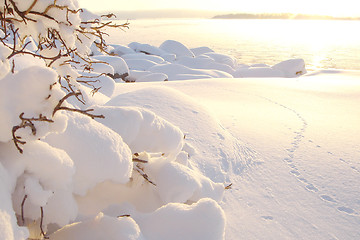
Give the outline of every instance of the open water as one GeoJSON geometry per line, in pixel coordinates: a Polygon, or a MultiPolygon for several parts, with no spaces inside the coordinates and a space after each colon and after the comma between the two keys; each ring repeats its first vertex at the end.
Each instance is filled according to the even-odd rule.
{"type": "Polygon", "coordinates": [[[308,70],[325,69],[347,69],[360,70],[360,21],[309,20],[274,20],[210,19],[142,19],[130,21],[130,29],[125,31],[111,32],[108,42],[126,45],[134,41],[158,46],[164,41],[170,39],[179,41],[190,48],[204,46],[208,46],[217,52],[227,54],[235,57],[239,63],[248,64],[263,63],[271,65],[292,58],[304,58],[308,70]]]}

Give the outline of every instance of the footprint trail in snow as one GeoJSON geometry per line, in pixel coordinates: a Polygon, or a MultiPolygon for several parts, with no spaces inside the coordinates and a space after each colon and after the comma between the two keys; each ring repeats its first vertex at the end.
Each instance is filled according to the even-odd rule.
{"type": "MultiPolygon", "coordinates": [[[[305,138],[305,134],[308,124],[305,118],[299,113],[295,110],[289,107],[277,102],[263,96],[262,98],[283,108],[293,113],[298,119],[301,123],[300,129],[294,132],[295,135],[291,143],[291,147],[286,149],[288,156],[283,159],[283,160],[291,169],[289,173],[295,177],[301,182],[305,185],[306,190],[314,193],[319,195],[319,198],[325,202],[332,204],[334,208],[335,208],[340,212],[351,215],[360,216],[354,209],[344,206],[337,200],[327,194],[323,193],[312,183],[302,176],[296,164],[295,159],[296,152],[299,148],[300,144],[305,138]]],[[[350,164],[341,158],[338,159],[342,162],[349,165],[350,164]]],[[[357,168],[350,166],[354,171],[360,172],[357,168]]],[[[330,155],[333,155],[332,151],[327,153],[330,155]]],[[[316,145],[317,148],[321,148],[322,146],[316,145]]],[[[310,139],[309,142],[314,143],[310,139]]]]}

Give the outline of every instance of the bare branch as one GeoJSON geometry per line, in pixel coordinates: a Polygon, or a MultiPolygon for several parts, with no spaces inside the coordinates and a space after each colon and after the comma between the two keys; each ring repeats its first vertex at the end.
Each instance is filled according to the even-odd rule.
{"type": "Polygon", "coordinates": [[[21,204],[21,214],[22,224],[25,225],[24,208],[24,205],[26,200],[28,196],[26,195],[25,195],[21,204]]]}
{"type": "Polygon", "coordinates": [[[41,213],[40,223],[40,227],[41,233],[44,239],[48,239],[50,238],[46,236],[46,234],[43,229],[43,218],[44,216],[43,207],[40,207],[41,213]]]}
{"type": "Polygon", "coordinates": [[[138,164],[134,166],[134,168],[147,182],[155,186],[156,186],[156,184],[150,180],[148,176],[143,170],[142,168],[141,170],[141,168],[138,164]]]}

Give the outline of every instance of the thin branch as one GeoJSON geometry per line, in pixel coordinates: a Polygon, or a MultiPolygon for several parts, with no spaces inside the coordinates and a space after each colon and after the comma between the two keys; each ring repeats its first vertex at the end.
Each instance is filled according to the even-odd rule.
{"type": "Polygon", "coordinates": [[[225,190],[229,190],[233,188],[232,187],[233,184],[232,183],[228,185],[225,187],[225,190]]]}
{"type": "Polygon", "coordinates": [[[117,218],[128,217],[132,217],[128,214],[123,214],[125,215],[121,215],[117,216],[117,218]]]}
{"type": "Polygon", "coordinates": [[[24,205],[26,200],[28,196],[26,195],[25,195],[21,204],[21,214],[22,224],[25,225],[24,208],[24,205]]]}
{"type": "Polygon", "coordinates": [[[133,158],[132,160],[133,162],[144,163],[148,163],[148,161],[146,160],[142,160],[138,158],[133,158]]]}
{"type": "Polygon", "coordinates": [[[142,170],[138,164],[134,166],[134,168],[147,182],[155,186],[156,186],[156,184],[150,180],[147,174],[142,170]]]}
{"type": "Polygon", "coordinates": [[[46,234],[43,229],[43,219],[44,215],[43,211],[43,207],[40,207],[41,213],[40,223],[40,227],[41,233],[44,239],[48,239],[50,238],[46,236],[46,234]]]}
{"type": "Polygon", "coordinates": [[[33,8],[36,4],[38,0],[34,0],[30,7],[25,11],[24,15],[27,15],[33,8]]]}

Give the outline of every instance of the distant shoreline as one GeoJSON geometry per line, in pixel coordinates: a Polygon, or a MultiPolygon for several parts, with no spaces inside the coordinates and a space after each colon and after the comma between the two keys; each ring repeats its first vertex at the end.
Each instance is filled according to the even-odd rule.
{"type": "Polygon", "coordinates": [[[266,13],[262,14],[242,13],[239,13],[235,14],[231,14],[217,15],[211,18],[214,19],[284,19],[305,20],[360,20],[360,17],[356,18],[348,17],[338,17],[319,15],[297,14],[284,13],[276,14],[268,14],[266,13]]]}

